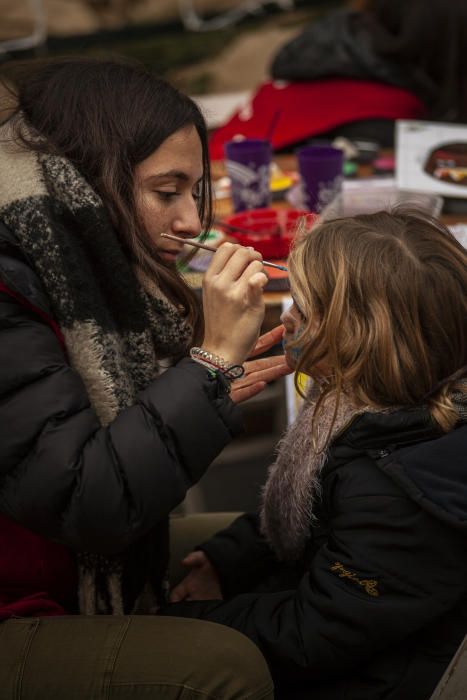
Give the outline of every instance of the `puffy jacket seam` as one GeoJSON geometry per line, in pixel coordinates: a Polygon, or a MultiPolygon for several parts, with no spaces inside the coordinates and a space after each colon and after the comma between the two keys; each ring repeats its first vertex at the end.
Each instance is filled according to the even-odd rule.
{"type": "MultiPolygon", "coordinates": [[[[43,434],[51,423],[59,417],[56,415],[49,416],[33,440],[33,446],[23,458],[6,473],[0,477],[0,492],[2,483],[9,478],[15,478],[16,473],[25,468],[27,469],[28,462],[35,458],[37,444],[43,434]]],[[[89,440],[93,438],[95,434],[101,427],[97,427],[91,434],[87,436],[85,442],[81,445],[78,456],[70,462],[70,469],[74,469],[80,460],[84,447],[89,440]]],[[[75,488],[75,481],[70,487],[70,494],[64,501],[64,505],[60,508],[59,515],[60,519],[63,520],[62,515],[69,509],[75,488]]],[[[89,406],[66,415],[59,418],[60,421],[76,415],[89,409],[89,406]]]]}
{"type": "MultiPolygon", "coordinates": [[[[70,465],[71,469],[75,469],[81,460],[87,445],[95,436],[101,430],[105,430],[105,441],[108,446],[108,450],[111,459],[118,473],[122,480],[126,497],[126,501],[128,505],[128,513],[135,512],[134,501],[128,482],[125,471],[114,444],[109,430],[99,425],[92,434],[88,435],[85,441],[81,445],[77,456],[70,465]]],[[[71,488],[69,496],[64,503],[60,513],[60,517],[62,524],[67,520],[67,515],[72,513],[73,507],[73,500],[76,487],[76,478],[71,488]]],[[[131,525],[131,518],[128,518],[129,527],[127,535],[129,536],[133,531],[134,528],[131,525]]],[[[79,469],[80,476],[83,469],[79,469]]]]}
{"type": "MultiPolygon", "coordinates": [[[[34,377],[29,377],[9,390],[3,393],[0,393],[0,406],[4,400],[5,401],[9,400],[14,394],[36,384],[37,383],[43,380],[47,380],[56,373],[64,370],[65,369],[69,369],[67,365],[58,364],[56,367],[53,367],[34,377]]],[[[89,404],[87,406],[89,409],[89,404]]]]}
{"type": "MultiPolygon", "coordinates": [[[[219,378],[210,376],[206,369],[190,359],[189,361],[191,366],[196,368],[197,374],[203,372],[203,376],[202,389],[210,404],[214,408],[216,415],[231,438],[236,436],[235,430],[229,424],[228,418],[226,420],[225,412],[231,410],[238,410],[235,404],[226,391],[221,379],[219,378]]],[[[235,416],[232,418],[235,420],[235,416]]]]}
{"type": "Polygon", "coordinates": [[[111,431],[106,429],[106,441],[109,446],[109,451],[124,485],[125,494],[127,498],[128,507],[129,513],[135,511],[135,504],[132,492],[128,481],[127,474],[112,438],[111,431]]]}
{"type": "Polygon", "coordinates": [[[216,409],[216,413],[228,433],[231,437],[235,437],[231,427],[223,415],[222,408],[223,403],[222,399],[214,399],[213,404],[216,409]]]}
{"type": "MultiPolygon", "coordinates": [[[[167,450],[167,451],[174,461],[181,466],[185,474],[189,473],[182,457],[177,448],[176,442],[171,438],[169,432],[166,430],[164,422],[159,412],[146,405],[143,401],[137,400],[135,404],[141,407],[141,408],[151,419],[154,424],[155,429],[160,437],[167,450]]],[[[191,483],[190,479],[187,480],[191,483]]]]}
{"type": "Polygon", "coordinates": [[[376,493],[371,492],[367,493],[364,493],[352,495],[341,495],[340,498],[342,500],[349,500],[365,498],[379,498],[389,500],[403,501],[407,502],[409,500],[406,495],[401,494],[401,495],[392,494],[376,493]]]}
{"type": "Polygon", "coordinates": [[[214,406],[216,414],[226,430],[231,437],[235,437],[235,434],[224,413],[225,410],[232,408],[228,402],[230,402],[235,409],[235,405],[231,398],[227,395],[223,396],[210,396],[209,392],[209,388],[205,384],[203,387],[206,394],[210,403],[214,406]]]}

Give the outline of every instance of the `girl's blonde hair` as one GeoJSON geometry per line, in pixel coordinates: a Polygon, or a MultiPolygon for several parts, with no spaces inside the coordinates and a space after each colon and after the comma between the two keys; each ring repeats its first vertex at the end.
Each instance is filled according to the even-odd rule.
{"type": "Polygon", "coordinates": [[[341,392],[345,391],[361,406],[386,407],[427,405],[434,419],[444,431],[451,430],[458,417],[449,396],[451,391],[459,388],[458,379],[467,372],[467,251],[440,222],[417,210],[397,208],[393,210],[327,221],[298,237],[289,259],[289,269],[292,292],[305,318],[303,330],[293,345],[302,347],[298,368],[322,384],[321,402],[330,392],[336,392],[338,403],[341,392]]]}

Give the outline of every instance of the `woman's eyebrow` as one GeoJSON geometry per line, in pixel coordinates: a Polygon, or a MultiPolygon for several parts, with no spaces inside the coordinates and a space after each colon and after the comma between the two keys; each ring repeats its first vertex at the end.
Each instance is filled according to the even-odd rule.
{"type": "Polygon", "coordinates": [[[158,181],[162,179],[175,179],[183,181],[189,181],[189,176],[184,172],[176,169],[151,175],[144,179],[146,183],[150,183],[153,181],[158,181]]]}
{"type": "MultiPolygon", "coordinates": [[[[190,178],[188,174],[182,171],[176,170],[171,170],[164,172],[150,175],[144,179],[144,183],[149,185],[154,182],[158,182],[162,180],[174,179],[183,182],[189,182],[190,178]]],[[[203,180],[203,174],[196,180],[195,185],[201,184],[203,180]]]]}

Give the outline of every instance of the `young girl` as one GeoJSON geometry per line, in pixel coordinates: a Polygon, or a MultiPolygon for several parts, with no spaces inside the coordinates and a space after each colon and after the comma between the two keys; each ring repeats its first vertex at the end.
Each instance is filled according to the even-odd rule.
{"type": "Polygon", "coordinates": [[[294,305],[283,315],[285,348],[290,363],[313,380],[298,418],[283,439],[265,486],[260,517],[244,516],[184,560],[192,570],[171,596],[176,603],[165,610],[166,614],[198,617],[235,627],[256,642],[267,657],[277,685],[277,698],[427,700],[464,636],[467,625],[467,424],[467,253],[443,225],[415,211],[397,210],[322,223],[299,241],[288,260],[294,305]],[[223,597],[222,603],[202,600],[223,597]]]}

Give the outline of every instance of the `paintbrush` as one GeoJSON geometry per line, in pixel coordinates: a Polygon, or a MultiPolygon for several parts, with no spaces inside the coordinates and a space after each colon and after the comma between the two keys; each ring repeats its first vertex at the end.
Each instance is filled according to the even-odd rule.
{"type": "MultiPolygon", "coordinates": [[[[163,237],[188,245],[210,251],[211,252],[216,252],[216,248],[188,239],[182,238],[171,234],[165,233],[160,233],[161,237],[163,237]]],[[[267,261],[262,261],[263,265],[287,272],[287,267],[280,265],[267,261]]]]}

